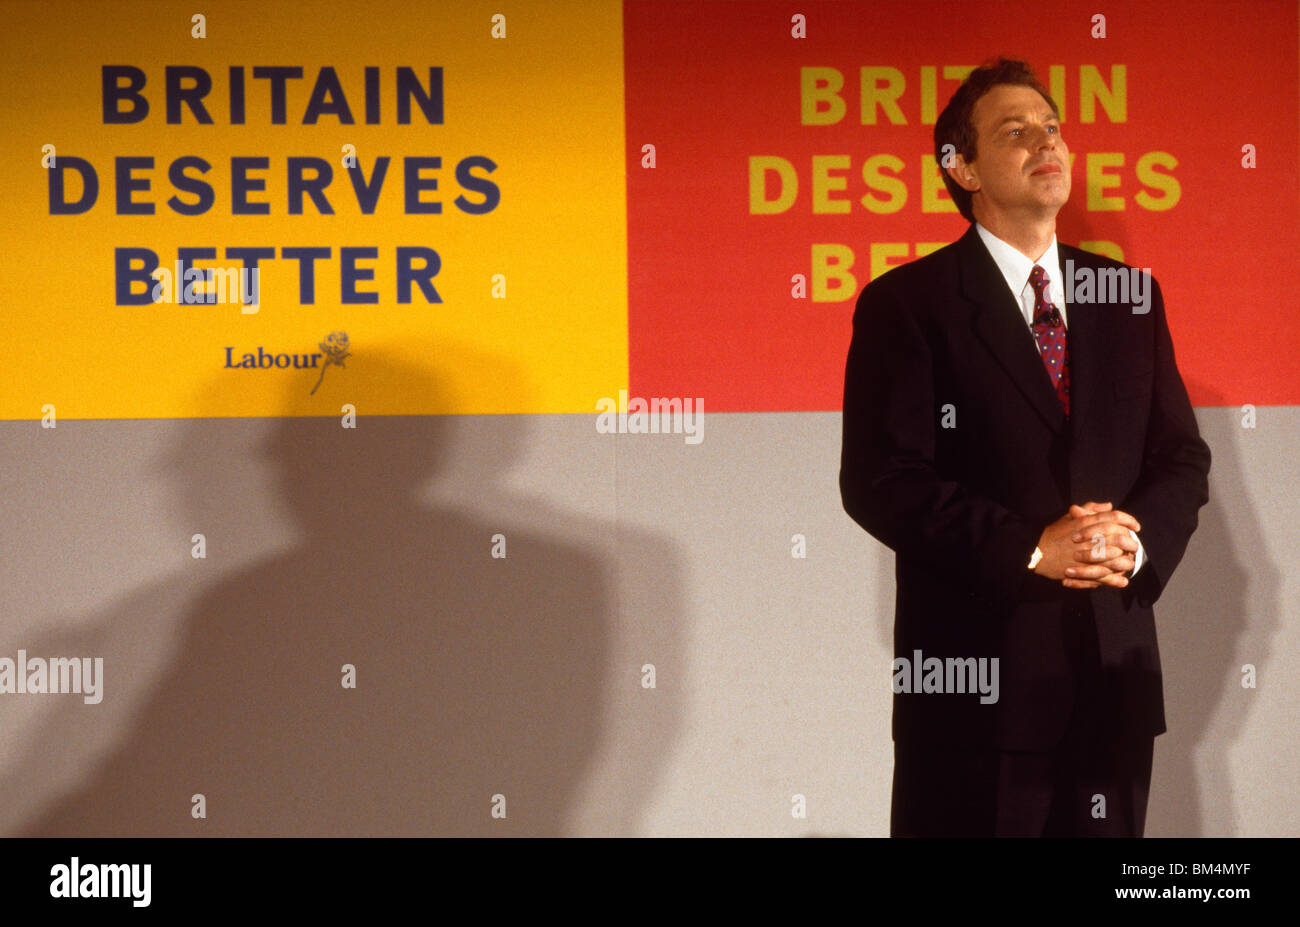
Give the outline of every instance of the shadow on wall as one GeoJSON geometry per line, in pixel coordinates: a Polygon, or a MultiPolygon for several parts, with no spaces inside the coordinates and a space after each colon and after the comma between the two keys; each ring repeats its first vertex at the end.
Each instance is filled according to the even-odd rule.
{"type": "MultiPolygon", "coordinates": [[[[1267,557],[1268,547],[1255,512],[1269,501],[1249,498],[1241,460],[1240,445],[1267,440],[1265,426],[1252,432],[1240,428],[1240,411],[1213,405],[1199,411],[1203,438],[1211,448],[1210,500],[1200,513],[1200,522],[1183,559],[1155,609],[1164,683],[1167,732],[1157,738],[1146,834],[1150,836],[1252,836],[1240,832],[1229,760],[1259,690],[1241,688],[1241,665],[1251,662],[1262,672],[1268,662],[1281,611],[1279,570],[1267,557]]],[[[1197,383],[1197,395],[1212,394],[1212,404],[1225,402],[1209,385],[1197,383]]],[[[1256,459],[1266,459],[1268,450],[1260,448],[1256,459]]]]}
{"type": "MultiPolygon", "coordinates": [[[[1256,691],[1241,688],[1241,664],[1266,665],[1282,604],[1279,598],[1281,579],[1276,565],[1264,558],[1268,548],[1254,512],[1262,501],[1248,498],[1239,445],[1268,439],[1266,430],[1244,431],[1240,426],[1240,413],[1224,406],[1226,399],[1210,384],[1191,381],[1184,372],[1185,387],[1203,404],[1197,421],[1214,423],[1201,431],[1211,451],[1210,497],[1180,565],[1154,609],[1161,657],[1167,731],[1156,739],[1146,836],[1250,836],[1240,833],[1229,766],[1230,751],[1241,734],[1256,691]]],[[[1061,240],[1072,243],[1098,238],[1089,213],[1082,211],[1077,194],[1063,210],[1057,232],[1061,240]]],[[[1132,266],[1143,264],[1126,229],[1113,236],[1132,266]]],[[[1175,316],[1187,307],[1169,306],[1175,316]]]]}
{"type": "MultiPolygon", "coordinates": [[[[511,490],[502,478],[524,451],[528,416],[361,417],[355,430],[342,428],[338,417],[293,417],[305,408],[306,387],[285,404],[286,417],[257,423],[235,420],[182,420],[164,466],[189,508],[181,524],[207,525],[208,561],[186,564],[83,625],[27,647],[30,654],[93,654],[105,656],[106,705],[84,706],[78,697],[61,698],[0,784],[11,797],[50,774],[78,782],[70,793],[24,812],[12,829],[25,836],[202,835],[552,835],[565,833],[600,753],[603,812],[595,819],[610,832],[630,832],[658,776],[681,713],[672,687],[629,699],[642,661],[680,666],[680,569],[670,544],[511,490]],[[221,474],[248,468],[239,438],[256,424],[265,429],[264,459],[273,472],[274,497],[299,533],[296,542],[212,580],[194,599],[197,571],[252,545],[249,534],[275,524],[239,497],[246,489],[221,474]],[[617,629],[615,558],[632,557],[659,579],[653,608],[631,632],[617,629]],[[161,627],[149,619],[186,599],[170,645],[146,639],[161,627]],[[190,813],[196,792],[206,798],[206,820],[190,813]],[[497,534],[505,536],[507,558],[490,556],[497,534]],[[343,687],[344,665],[355,666],[356,688],[343,687]],[[463,439],[481,458],[467,462],[456,446],[463,439]],[[104,745],[86,756],[87,741],[104,745]]],[[[348,360],[367,380],[425,393],[445,388],[431,371],[368,352],[348,360]]],[[[465,363],[498,363],[495,359],[443,353],[465,363]]]]}

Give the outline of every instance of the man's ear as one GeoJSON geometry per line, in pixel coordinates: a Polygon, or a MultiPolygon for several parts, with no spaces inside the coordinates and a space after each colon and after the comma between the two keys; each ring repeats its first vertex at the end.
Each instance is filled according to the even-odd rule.
{"type": "Polygon", "coordinates": [[[960,153],[953,153],[952,158],[952,164],[945,169],[955,182],[969,193],[979,192],[980,186],[977,175],[972,165],[966,161],[960,153]]]}

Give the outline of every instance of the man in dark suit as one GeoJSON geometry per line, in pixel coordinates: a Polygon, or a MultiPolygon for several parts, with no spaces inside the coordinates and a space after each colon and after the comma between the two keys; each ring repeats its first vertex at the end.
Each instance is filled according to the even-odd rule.
{"type": "Polygon", "coordinates": [[[1070,194],[1070,163],[1054,100],[1023,62],[1001,60],[972,71],[935,124],[935,146],[949,192],[972,226],[956,243],[876,278],[859,294],[846,370],[840,482],[844,507],[857,523],[897,553],[893,731],[895,754],[891,831],[895,836],[1142,835],[1154,737],[1166,729],[1153,607],[1182,556],[1208,495],[1209,449],[1201,439],[1175,359],[1160,289],[1150,275],[1055,241],[1055,216],[1070,194]],[[1128,293],[1070,300],[1068,286],[1087,279],[1132,282],[1128,293]],[[992,686],[973,692],[976,665],[992,686]]]}

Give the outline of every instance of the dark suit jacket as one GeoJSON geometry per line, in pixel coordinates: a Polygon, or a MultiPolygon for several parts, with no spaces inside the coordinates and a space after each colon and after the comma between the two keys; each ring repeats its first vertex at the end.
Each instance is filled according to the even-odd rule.
{"type": "MultiPolygon", "coordinates": [[[[1152,608],[1183,554],[1208,495],[1209,449],[1201,438],[1177,367],[1161,294],[1152,277],[1149,312],[1135,315],[1130,304],[1066,304],[1072,414],[1067,421],[1016,301],[973,225],[956,243],[881,276],[863,289],[857,303],[846,369],[840,482],[844,508],[863,528],[896,552],[895,653],[901,657],[999,657],[999,701],[983,705],[976,694],[894,694],[893,737],[1044,751],[1059,743],[1071,715],[1078,666],[1066,643],[1070,621],[1095,624],[1106,729],[1121,737],[1146,737],[1165,731],[1160,663],[1152,608]],[[1139,519],[1146,561],[1127,589],[1069,590],[1026,569],[1044,527],[1089,500],[1108,501],[1139,519]],[[955,427],[942,427],[947,404],[955,415],[955,427]]],[[[1059,261],[1096,269],[1126,265],[1058,243],[1059,261]]]]}

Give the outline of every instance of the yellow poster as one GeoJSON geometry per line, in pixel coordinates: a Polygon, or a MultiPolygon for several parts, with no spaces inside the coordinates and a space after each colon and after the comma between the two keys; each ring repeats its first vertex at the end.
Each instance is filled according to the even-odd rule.
{"type": "Polygon", "coordinates": [[[627,387],[626,256],[621,6],[617,2],[577,4],[570,10],[534,3],[214,3],[197,12],[174,3],[4,3],[5,27],[22,49],[4,56],[0,124],[14,160],[0,178],[8,270],[2,306],[8,344],[0,417],[9,419],[228,416],[333,415],[349,403],[361,414],[590,412],[595,398],[627,387]],[[394,371],[420,369],[419,383],[394,371]]]}

